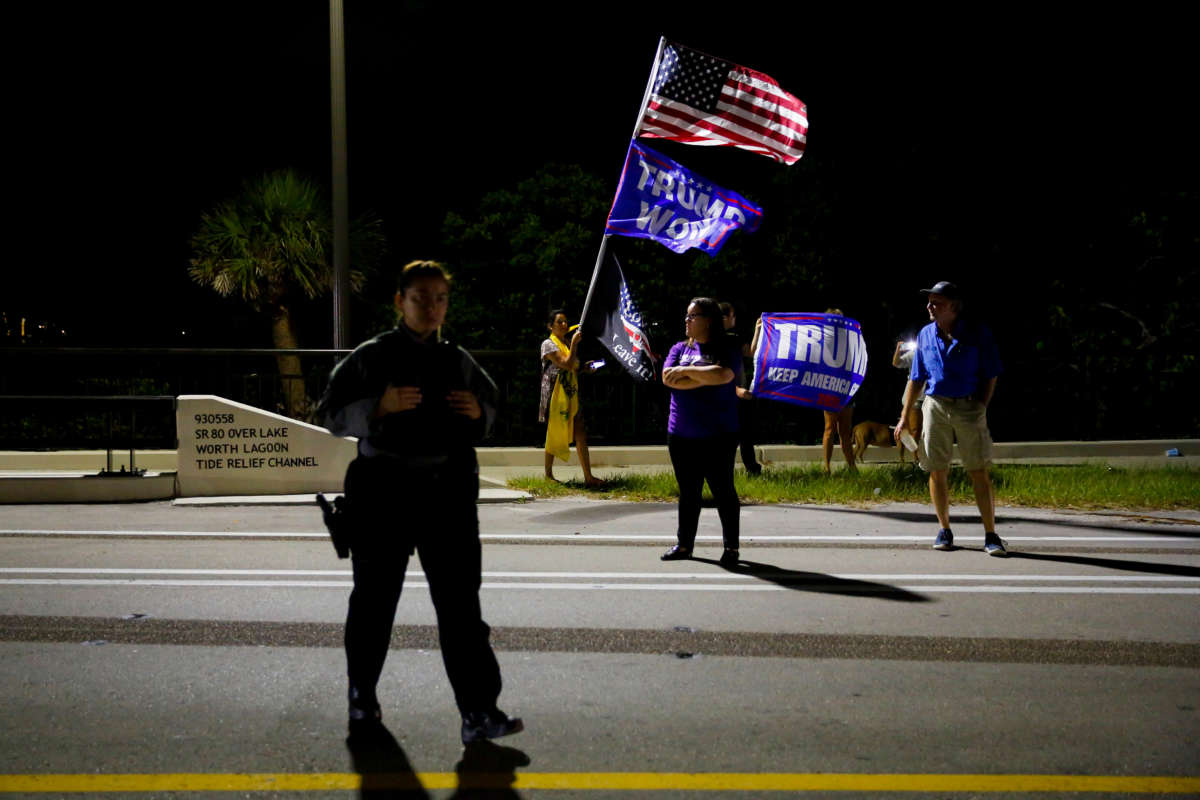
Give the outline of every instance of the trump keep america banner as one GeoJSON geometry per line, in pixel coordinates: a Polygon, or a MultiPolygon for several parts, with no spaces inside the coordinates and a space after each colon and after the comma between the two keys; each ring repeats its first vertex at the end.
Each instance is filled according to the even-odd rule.
{"type": "Polygon", "coordinates": [[[652,239],[680,254],[695,247],[712,256],[717,253],[733,231],[742,228],[751,233],[758,228],[762,218],[763,209],[736,193],[722,188],[700,175],[635,140],[630,146],[621,179],[606,227],[606,234],[652,239]]]}
{"type": "Polygon", "coordinates": [[[754,375],[750,390],[756,396],[834,412],[846,406],[858,391],[866,375],[867,350],[858,321],[838,315],[809,313],[764,313],[754,355],[754,375]]]}

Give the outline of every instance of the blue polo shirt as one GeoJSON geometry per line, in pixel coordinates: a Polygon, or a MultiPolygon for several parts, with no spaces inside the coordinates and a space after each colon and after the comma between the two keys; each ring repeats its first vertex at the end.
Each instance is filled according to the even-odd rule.
{"type": "Polygon", "coordinates": [[[991,331],[985,325],[964,323],[960,320],[956,324],[951,340],[947,345],[938,334],[936,323],[932,322],[920,331],[909,376],[914,383],[926,382],[926,395],[956,398],[974,396],[982,383],[1001,374],[1002,366],[991,331]]]}

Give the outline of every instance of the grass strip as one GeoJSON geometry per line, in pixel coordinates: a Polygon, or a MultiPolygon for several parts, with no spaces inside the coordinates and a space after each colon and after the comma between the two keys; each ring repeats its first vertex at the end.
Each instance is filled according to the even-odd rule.
{"type": "MultiPolygon", "coordinates": [[[[991,474],[997,502],[1004,505],[1082,509],[1167,510],[1200,510],[1200,470],[1181,468],[1125,468],[1090,464],[1082,465],[994,465],[991,474]]],[[[735,485],[743,504],[797,503],[814,504],[871,505],[884,502],[928,502],[928,475],[913,465],[879,465],[853,472],[842,469],[827,475],[819,465],[766,468],[760,476],[750,476],[740,470],[735,473],[735,485]]],[[[575,480],[559,483],[540,477],[521,477],[508,480],[508,486],[541,497],[586,496],[638,502],[675,502],[679,491],[671,470],[653,473],[632,473],[607,476],[603,487],[590,489],[575,480]]],[[[952,468],[949,480],[952,503],[974,503],[971,478],[960,468],[952,468]]],[[[711,498],[706,485],[705,498],[711,498]]]]}

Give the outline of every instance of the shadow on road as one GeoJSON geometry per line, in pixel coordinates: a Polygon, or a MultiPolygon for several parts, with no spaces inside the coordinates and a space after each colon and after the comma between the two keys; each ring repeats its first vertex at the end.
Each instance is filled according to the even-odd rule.
{"type": "Polygon", "coordinates": [[[514,748],[500,746],[488,741],[479,741],[466,746],[461,760],[456,766],[459,785],[451,800],[519,800],[520,796],[512,787],[516,780],[515,769],[531,764],[530,758],[523,752],[514,748]]]}
{"type": "Polygon", "coordinates": [[[430,796],[424,789],[403,750],[392,734],[381,723],[352,733],[346,740],[354,771],[363,777],[359,797],[374,800],[428,800],[430,796]]]}
{"type": "Polygon", "coordinates": [[[608,502],[603,504],[567,508],[536,515],[535,520],[542,524],[590,524],[607,522],[632,516],[660,513],[667,509],[674,513],[674,507],[663,504],[630,503],[622,502],[608,502]]]}
{"type": "Polygon", "coordinates": [[[1161,574],[1188,577],[1200,577],[1200,568],[1184,565],[1156,563],[1121,559],[1102,558],[1091,556],[1078,556],[1017,552],[1009,550],[1009,558],[1066,563],[1090,566],[1108,569],[1161,574]]]}
{"type": "Polygon", "coordinates": [[[930,598],[895,586],[867,581],[840,578],[822,573],[797,571],[757,562],[741,560],[734,566],[726,566],[713,559],[693,557],[693,561],[716,565],[731,573],[746,575],[793,590],[855,596],[867,596],[888,600],[906,602],[928,602],[930,598]]]}
{"type": "MultiPolygon", "coordinates": [[[[359,797],[374,800],[430,800],[430,796],[421,783],[405,753],[393,735],[380,723],[352,733],[346,740],[354,771],[363,777],[359,797]]],[[[458,776],[458,785],[452,800],[520,800],[520,795],[512,788],[516,780],[516,768],[530,765],[531,760],[523,751],[482,741],[465,746],[462,757],[455,769],[458,776]]]]}
{"type": "MultiPolygon", "coordinates": [[[[1186,565],[1158,563],[1123,559],[1116,559],[1091,556],[1080,556],[1013,551],[1010,547],[1007,558],[1074,564],[1116,570],[1150,573],[1186,577],[1200,577],[1200,568],[1186,565]]],[[[972,551],[983,553],[983,547],[955,545],[951,551],[972,551]]]]}
{"type": "MultiPolygon", "coordinates": [[[[1178,537],[1182,539],[1197,539],[1196,524],[1188,521],[1160,518],[1147,518],[1147,522],[1139,526],[1097,523],[1085,523],[1076,520],[1026,516],[1022,516],[1011,513],[997,512],[997,525],[1026,523],[1030,524],[1063,527],[1084,530],[1095,530],[1178,537]]],[[[828,512],[874,516],[903,522],[926,523],[935,527],[935,520],[932,510],[922,511],[840,508],[822,506],[819,510],[828,512]]],[[[952,508],[951,521],[957,524],[981,524],[981,518],[977,512],[955,513],[952,508]]],[[[1131,511],[1130,517],[1146,516],[1131,511]]]]}

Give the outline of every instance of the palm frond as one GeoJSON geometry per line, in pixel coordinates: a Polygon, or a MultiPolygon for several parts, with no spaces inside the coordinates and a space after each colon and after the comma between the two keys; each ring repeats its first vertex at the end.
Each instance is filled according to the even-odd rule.
{"type": "MultiPolygon", "coordinates": [[[[200,224],[192,238],[188,274],[196,282],[210,287],[224,296],[236,296],[256,306],[279,303],[292,292],[301,292],[310,299],[329,292],[333,284],[331,214],[318,185],[289,169],[265,174],[244,182],[241,195],[218,205],[201,215],[200,224]]],[[[355,219],[351,232],[351,258],[356,268],[351,275],[351,287],[356,291],[362,288],[366,272],[378,264],[386,250],[381,220],[370,214],[355,219]]]]}

